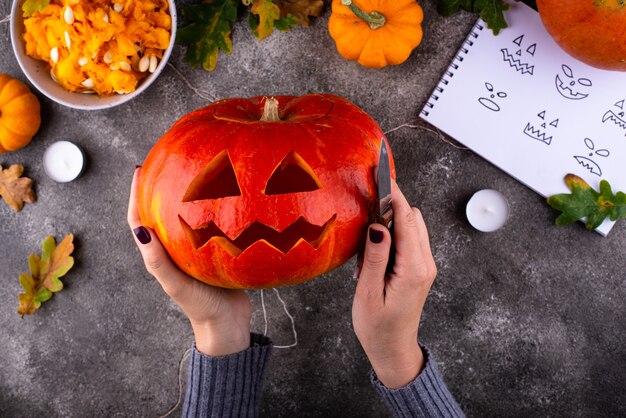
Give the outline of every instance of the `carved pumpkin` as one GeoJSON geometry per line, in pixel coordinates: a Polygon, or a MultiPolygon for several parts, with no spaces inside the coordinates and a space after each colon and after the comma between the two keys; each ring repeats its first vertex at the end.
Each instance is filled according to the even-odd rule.
{"type": "Polygon", "coordinates": [[[0,74],[0,154],[9,151],[15,151],[22,148],[28,144],[40,127],[40,104],[38,100],[24,83],[5,74],[0,74]]]}
{"type": "Polygon", "coordinates": [[[556,0],[537,0],[538,11],[547,30],[555,40],[567,53],[591,66],[609,70],[626,71],[626,8],[622,0],[574,0],[570,1],[556,0]]]}
{"type": "Polygon", "coordinates": [[[391,1],[359,0],[357,5],[351,0],[332,0],[332,13],[329,20],[329,33],[336,43],[336,47],[341,55],[348,60],[356,60],[361,65],[371,68],[380,68],[390,65],[397,65],[403,63],[420,43],[422,39],[421,23],[423,19],[423,13],[422,9],[415,0],[395,0],[391,1]]]}
{"type": "Polygon", "coordinates": [[[264,288],[300,283],[337,267],[355,254],[377,201],[374,169],[377,165],[382,131],[370,116],[345,99],[330,95],[310,95],[299,97],[232,99],[222,100],[184,116],[157,142],[148,155],[142,168],[139,185],[139,211],[143,224],[154,229],[173,260],[186,273],[206,283],[226,288],[264,288]]]}

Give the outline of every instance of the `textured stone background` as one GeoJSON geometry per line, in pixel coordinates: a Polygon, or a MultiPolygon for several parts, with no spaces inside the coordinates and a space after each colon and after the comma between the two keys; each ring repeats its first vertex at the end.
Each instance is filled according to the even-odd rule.
{"type": "MultiPolygon", "coordinates": [[[[35,183],[39,201],[16,214],[0,203],[0,417],[65,416],[157,417],[167,411],[178,399],[178,361],[193,340],[185,317],[145,272],[124,217],[132,171],[175,119],[207,102],[192,93],[170,67],[154,85],[138,99],[112,110],[88,112],[66,109],[42,97],[44,125],[31,145],[17,153],[0,155],[0,164],[23,163],[35,183]],[[76,266],[64,280],[67,287],[33,316],[22,319],[16,314],[19,273],[27,270],[27,257],[48,233],[60,237],[69,232],[76,234],[76,266]],[[58,185],[46,177],[40,163],[46,146],[62,139],[72,140],[85,148],[90,164],[79,181],[58,185]]],[[[388,135],[399,166],[399,184],[413,203],[421,208],[428,224],[439,273],[422,318],[421,340],[433,350],[449,387],[469,416],[626,416],[625,281],[626,221],[616,226],[607,239],[586,231],[580,224],[564,228],[553,227],[555,215],[542,198],[470,151],[457,150],[424,130],[401,129],[388,135]],[[508,197],[512,211],[508,225],[494,234],[474,232],[464,217],[464,205],[474,190],[495,187],[508,197]]],[[[436,14],[433,0],[424,0],[425,40],[406,63],[396,68],[369,70],[340,58],[327,31],[328,7],[312,28],[274,34],[261,44],[251,37],[244,18],[234,27],[234,55],[220,57],[216,72],[192,71],[182,60],[183,50],[175,48],[171,61],[192,83],[218,97],[325,92],[342,95],[367,110],[385,130],[413,121],[476,18],[468,13],[445,19],[436,14]]],[[[385,416],[386,411],[367,381],[368,364],[351,330],[350,309],[354,289],[353,260],[332,273],[303,285],[280,290],[296,321],[299,343],[295,348],[274,350],[262,404],[262,416],[385,416]]],[[[291,325],[274,292],[267,291],[269,334],[279,346],[292,343],[291,325]]],[[[0,70],[24,80],[10,48],[8,23],[0,26],[0,70]]],[[[259,292],[251,293],[255,311],[253,329],[263,331],[259,292]]],[[[9,1],[0,3],[0,16],[8,14],[9,1]]]]}

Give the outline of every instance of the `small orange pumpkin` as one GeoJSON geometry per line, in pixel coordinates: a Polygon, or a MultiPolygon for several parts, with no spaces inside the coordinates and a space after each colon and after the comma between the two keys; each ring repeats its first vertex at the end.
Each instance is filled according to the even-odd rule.
{"type": "Polygon", "coordinates": [[[331,37],[335,40],[338,51],[345,58],[349,60],[356,60],[361,65],[371,68],[380,68],[390,65],[397,65],[403,63],[420,43],[423,35],[421,25],[423,18],[423,10],[415,0],[358,0],[358,7],[353,0],[332,0],[332,12],[329,22],[329,30],[331,37]]]}
{"type": "Polygon", "coordinates": [[[40,104],[38,100],[24,83],[5,74],[0,74],[0,153],[17,150],[27,145],[40,127],[40,104]]]}

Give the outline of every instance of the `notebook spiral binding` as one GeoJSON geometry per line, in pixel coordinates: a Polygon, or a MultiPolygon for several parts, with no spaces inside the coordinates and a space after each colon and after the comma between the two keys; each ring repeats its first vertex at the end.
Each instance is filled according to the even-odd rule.
{"type": "Polygon", "coordinates": [[[459,69],[460,65],[464,60],[464,56],[469,53],[469,49],[474,45],[474,41],[485,27],[484,21],[479,20],[474,26],[467,37],[453,60],[449,66],[424,107],[421,112],[423,116],[428,117],[429,113],[428,109],[434,108],[436,102],[444,91],[450,80],[454,75],[455,71],[459,69]]]}

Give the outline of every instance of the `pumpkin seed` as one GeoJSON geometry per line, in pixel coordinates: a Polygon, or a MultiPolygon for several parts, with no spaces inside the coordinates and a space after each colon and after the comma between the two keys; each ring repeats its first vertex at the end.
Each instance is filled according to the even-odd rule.
{"type": "Polygon", "coordinates": [[[143,73],[144,72],[145,72],[149,69],[150,63],[150,58],[147,56],[143,56],[139,62],[139,71],[143,73]]]}
{"type": "Polygon", "coordinates": [[[59,52],[58,47],[55,47],[50,50],[50,57],[53,63],[57,63],[59,59],[59,52]]]}
{"type": "Polygon", "coordinates": [[[150,73],[154,73],[156,69],[158,64],[158,60],[156,56],[155,55],[151,55],[150,58],[149,71],[150,73]]]}
{"type": "Polygon", "coordinates": [[[109,23],[110,22],[109,17],[107,13],[105,13],[103,17],[103,21],[106,23],[109,23]]]}
{"type": "Polygon", "coordinates": [[[109,51],[105,53],[103,57],[103,60],[105,64],[111,64],[113,61],[113,57],[111,52],[109,51]]]}
{"type": "Polygon", "coordinates": [[[85,57],[81,57],[78,61],[79,66],[81,66],[81,67],[87,64],[88,63],[88,59],[85,57]]]}
{"type": "Polygon", "coordinates": [[[88,78],[81,82],[81,85],[89,89],[91,89],[95,87],[95,83],[94,82],[91,78],[88,78]]]}
{"type": "Polygon", "coordinates": [[[65,31],[64,34],[66,44],[69,49],[71,46],[71,39],[69,34],[68,31],[65,31]]]}
{"type": "Polygon", "coordinates": [[[63,16],[65,21],[68,25],[72,25],[73,24],[75,20],[73,11],[71,7],[67,6],[65,9],[64,14],[63,16]]]}
{"type": "Polygon", "coordinates": [[[123,71],[130,72],[131,70],[132,69],[130,64],[124,61],[123,61],[119,63],[119,68],[123,71]]]}
{"type": "Polygon", "coordinates": [[[123,7],[120,3],[116,3],[113,5],[113,9],[118,13],[121,13],[123,9],[123,7]]]}

